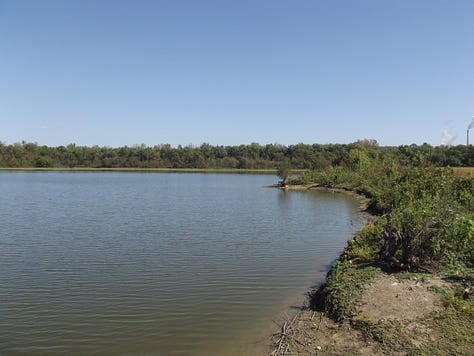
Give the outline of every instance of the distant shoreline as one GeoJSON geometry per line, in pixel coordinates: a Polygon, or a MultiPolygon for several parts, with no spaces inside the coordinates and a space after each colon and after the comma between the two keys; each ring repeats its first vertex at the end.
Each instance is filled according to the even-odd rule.
{"type": "Polygon", "coordinates": [[[335,187],[328,187],[318,184],[312,184],[305,184],[301,185],[291,184],[283,187],[279,184],[275,184],[269,185],[266,187],[274,188],[278,188],[283,190],[296,191],[318,191],[332,193],[338,193],[350,196],[359,202],[359,211],[364,214],[364,216],[371,219],[375,218],[373,214],[369,213],[367,210],[370,199],[354,190],[335,187]]]}
{"type": "Polygon", "coordinates": [[[36,168],[38,167],[20,167],[10,168],[12,167],[4,168],[0,167],[0,171],[5,171],[46,172],[50,171],[65,172],[128,172],[173,173],[224,173],[247,174],[276,174],[276,169],[244,169],[222,168],[148,168],[103,168],[81,167],[68,168],[62,167],[36,168]]]}

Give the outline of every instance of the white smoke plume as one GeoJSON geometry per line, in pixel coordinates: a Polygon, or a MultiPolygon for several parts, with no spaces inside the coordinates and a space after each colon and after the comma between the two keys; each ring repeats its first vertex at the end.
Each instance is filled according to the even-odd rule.
{"type": "Polygon", "coordinates": [[[447,129],[444,129],[442,135],[441,144],[444,145],[449,146],[453,142],[456,137],[454,134],[447,129]]]}
{"type": "Polygon", "coordinates": [[[467,129],[468,130],[472,129],[474,126],[474,117],[472,117],[472,120],[467,129]]]}

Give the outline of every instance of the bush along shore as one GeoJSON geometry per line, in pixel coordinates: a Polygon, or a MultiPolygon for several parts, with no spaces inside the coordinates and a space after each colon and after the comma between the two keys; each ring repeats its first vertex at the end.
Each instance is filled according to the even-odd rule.
{"type": "Polygon", "coordinates": [[[436,168],[421,164],[414,166],[402,166],[379,160],[369,160],[353,167],[330,167],[323,170],[309,171],[298,178],[290,180],[288,189],[330,189],[353,192],[367,198],[367,211],[374,217],[348,243],[339,259],[329,272],[325,284],[309,293],[308,304],[295,318],[284,323],[280,332],[274,335],[275,349],[270,355],[318,354],[325,355],[371,354],[376,355],[474,355],[474,299],[473,295],[474,261],[474,179],[470,177],[459,177],[449,168],[436,168]]]}

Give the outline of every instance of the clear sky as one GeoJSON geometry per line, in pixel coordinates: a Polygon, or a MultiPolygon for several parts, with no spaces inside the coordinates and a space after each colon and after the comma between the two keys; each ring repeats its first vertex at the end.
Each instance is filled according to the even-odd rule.
{"type": "Polygon", "coordinates": [[[24,140],[52,146],[68,144],[110,146],[169,143],[174,146],[192,144],[235,145],[252,143],[347,143],[362,139],[375,139],[382,145],[423,144],[440,145],[443,139],[454,144],[465,144],[466,129],[474,113],[474,0],[143,0],[0,0],[0,141],[10,144],[24,140]]]}

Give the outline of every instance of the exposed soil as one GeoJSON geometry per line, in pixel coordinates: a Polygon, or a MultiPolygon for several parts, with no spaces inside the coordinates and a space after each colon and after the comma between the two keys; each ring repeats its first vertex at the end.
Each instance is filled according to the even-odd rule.
{"type": "MultiPolygon", "coordinates": [[[[421,351],[433,344],[443,336],[443,331],[439,330],[436,321],[436,315],[444,309],[442,293],[451,292],[452,285],[438,277],[430,276],[403,278],[398,276],[381,273],[369,283],[357,304],[356,316],[341,323],[337,323],[330,319],[323,313],[306,309],[301,311],[293,321],[286,326],[284,342],[279,351],[273,355],[402,355],[411,354],[406,350],[421,351]]],[[[470,347],[459,353],[468,355],[474,352],[474,346],[470,347]]],[[[444,350],[440,350],[433,353],[442,355],[444,350]]],[[[281,339],[282,334],[277,335],[281,339]]]]}
{"type": "MultiPolygon", "coordinates": [[[[474,323],[472,310],[453,312],[444,305],[446,299],[459,285],[459,281],[447,281],[434,275],[418,274],[388,274],[380,271],[376,277],[366,284],[363,293],[356,302],[355,316],[339,323],[327,317],[325,313],[311,310],[308,306],[299,312],[294,319],[287,321],[282,327],[282,331],[274,336],[276,348],[270,355],[274,356],[283,355],[406,355],[410,354],[443,355],[449,354],[464,355],[474,355],[474,323]]],[[[327,188],[315,185],[285,187],[281,189],[300,190],[318,190],[351,195],[359,201],[361,211],[365,212],[368,204],[368,199],[352,191],[341,189],[327,188]]],[[[377,218],[366,213],[367,223],[377,218]]]]}
{"type": "Polygon", "coordinates": [[[427,316],[431,313],[442,309],[442,301],[440,295],[429,291],[429,289],[435,290],[440,288],[447,289],[449,288],[448,284],[441,279],[436,277],[426,278],[422,280],[417,277],[411,279],[399,280],[394,275],[380,274],[375,280],[368,284],[357,309],[359,316],[373,321],[388,320],[414,320],[418,318],[427,316]]]}

